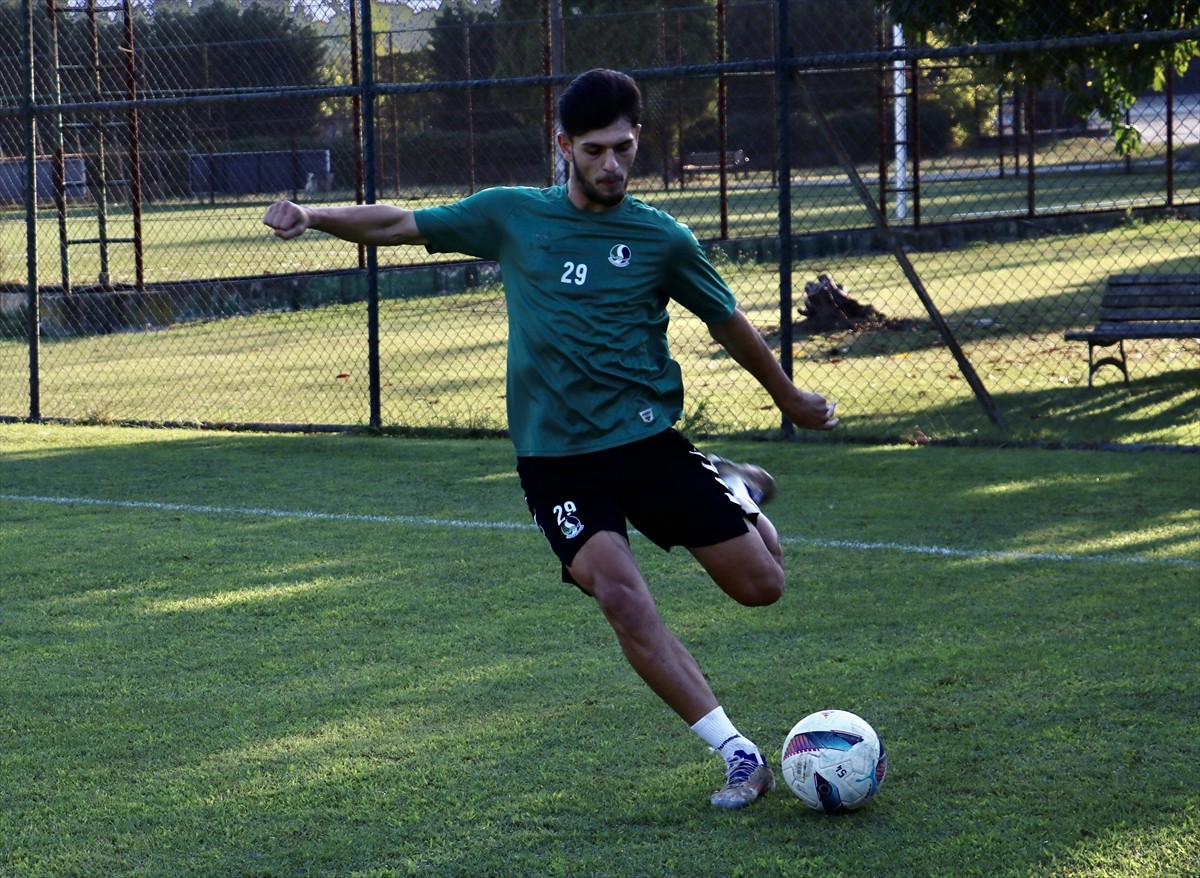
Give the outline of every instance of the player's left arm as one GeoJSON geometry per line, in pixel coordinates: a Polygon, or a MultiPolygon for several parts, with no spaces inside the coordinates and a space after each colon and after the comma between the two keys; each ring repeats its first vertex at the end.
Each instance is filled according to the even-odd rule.
{"type": "Polygon", "coordinates": [[[816,430],[832,430],[840,422],[834,413],[835,405],[820,394],[800,389],[789,379],[771,350],[740,308],[735,308],[732,316],[725,321],[707,324],[710,334],[730,355],[734,360],[751,374],[767,391],[784,416],[797,427],[816,430]]]}

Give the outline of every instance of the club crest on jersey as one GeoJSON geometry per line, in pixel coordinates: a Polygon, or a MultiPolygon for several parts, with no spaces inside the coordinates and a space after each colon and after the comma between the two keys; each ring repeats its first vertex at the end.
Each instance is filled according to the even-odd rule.
{"type": "Polygon", "coordinates": [[[612,247],[608,256],[608,260],[613,266],[621,268],[627,267],[630,263],[632,255],[631,249],[627,245],[621,244],[617,244],[612,247]]]}

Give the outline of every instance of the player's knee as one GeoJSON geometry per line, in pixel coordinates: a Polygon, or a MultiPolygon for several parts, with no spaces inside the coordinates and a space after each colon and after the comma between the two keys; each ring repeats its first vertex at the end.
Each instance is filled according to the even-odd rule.
{"type": "Polygon", "coordinates": [[[726,593],[740,604],[751,607],[770,605],[779,600],[784,590],[785,580],[782,566],[774,563],[764,563],[738,569],[731,577],[718,578],[718,582],[726,593]]]}
{"type": "Polygon", "coordinates": [[[776,602],[781,598],[784,590],[784,579],[782,568],[774,571],[767,571],[760,575],[746,580],[739,589],[732,593],[733,597],[744,606],[767,606],[776,602]]]}
{"type": "Polygon", "coordinates": [[[655,605],[646,588],[641,583],[616,580],[602,580],[595,583],[592,593],[604,615],[615,630],[620,634],[632,634],[646,627],[661,624],[655,605]]]}

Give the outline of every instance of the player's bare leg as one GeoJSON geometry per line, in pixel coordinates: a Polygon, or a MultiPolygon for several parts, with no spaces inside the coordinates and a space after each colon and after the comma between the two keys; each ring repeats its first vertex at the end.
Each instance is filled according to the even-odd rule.
{"type": "MultiPolygon", "coordinates": [[[[730,597],[747,606],[760,606],[775,602],[782,594],[784,586],[784,563],[782,549],[776,529],[759,507],[777,496],[775,480],[762,468],[752,464],[736,463],[711,454],[709,462],[754,523],[745,535],[714,545],[689,549],[715,581],[730,597]]],[[[771,770],[755,746],[744,750],[740,740],[718,749],[726,759],[727,775],[726,785],[712,796],[712,804],[726,808],[739,808],[751,803],[774,788],[775,782],[771,770]]]]}
{"type": "Polygon", "coordinates": [[[593,596],[615,632],[622,651],[633,668],[660,698],[688,723],[692,724],[716,707],[717,702],[696,661],[663,622],[626,540],[619,534],[606,531],[594,535],[580,550],[570,568],[572,576],[585,592],[593,596]]]}
{"type": "Polygon", "coordinates": [[[733,599],[746,606],[765,606],[773,603],[781,597],[784,589],[784,571],[779,543],[773,525],[760,514],[756,527],[743,535],[711,546],[689,548],[715,583],[733,599]]]}
{"type": "Polygon", "coordinates": [[[741,735],[724,714],[695,659],[664,624],[624,536],[610,532],[600,532],[583,545],[570,568],[571,576],[595,599],[608,620],[629,663],[658,696],[680,716],[726,760],[726,785],[711,796],[712,805],[724,808],[743,808],[774,788],[774,777],[757,747],[741,735]]]}

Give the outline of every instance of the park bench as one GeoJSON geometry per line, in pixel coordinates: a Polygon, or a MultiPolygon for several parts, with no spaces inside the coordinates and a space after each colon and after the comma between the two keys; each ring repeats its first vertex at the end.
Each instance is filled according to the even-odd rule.
{"type": "Polygon", "coordinates": [[[1089,366],[1088,385],[1092,386],[1094,374],[1104,365],[1113,365],[1120,369],[1127,384],[1129,379],[1123,342],[1128,339],[1179,339],[1200,338],[1200,274],[1164,274],[1160,275],[1114,275],[1109,278],[1096,323],[1089,330],[1069,330],[1063,336],[1068,341],[1088,341],[1089,366]],[[1118,345],[1117,354],[1095,358],[1095,348],[1118,345]]]}
{"type": "MultiPolygon", "coordinates": [[[[721,170],[721,158],[719,152],[692,152],[687,155],[682,163],[682,170],[684,175],[689,177],[704,173],[715,173],[721,170]]],[[[747,170],[750,160],[742,149],[726,151],[724,168],[728,171],[738,172],[747,170]]]]}

